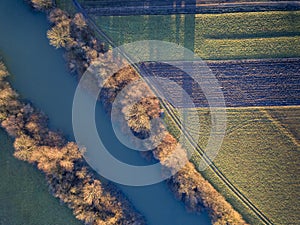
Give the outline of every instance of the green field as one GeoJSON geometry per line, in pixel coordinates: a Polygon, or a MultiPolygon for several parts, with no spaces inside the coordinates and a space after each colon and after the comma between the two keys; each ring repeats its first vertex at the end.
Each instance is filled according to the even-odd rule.
{"type": "MultiPolygon", "coordinates": [[[[266,108],[258,107],[251,107],[247,108],[227,108],[227,125],[226,134],[222,146],[214,163],[237,188],[248,198],[272,221],[276,224],[298,224],[300,217],[297,212],[300,207],[299,199],[300,177],[300,148],[295,139],[299,142],[298,136],[292,136],[289,134],[298,134],[300,127],[300,107],[270,107],[266,108]]],[[[204,173],[205,177],[236,207],[251,224],[258,224],[259,222],[230,192],[223,184],[218,181],[213,173],[208,168],[204,173]]],[[[205,148],[209,136],[210,124],[210,117],[207,109],[191,110],[189,118],[190,124],[196,124],[197,118],[199,114],[201,123],[199,145],[205,148]]],[[[197,127],[191,127],[190,132],[194,133],[197,127]]],[[[174,129],[171,125],[169,128],[174,129]]]]}
{"type": "Polygon", "coordinates": [[[236,39],[207,39],[203,40],[202,44],[202,48],[196,48],[195,53],[205,59],[246,59],[253,58],[257,59],[264,58],[278,58],[299,57],[300,53],[300,36],[295,37],[291,37],[269,38],[258,38],[236,39]]]}
{"type": "MultiPolygon", "coordinates": [[[[224,59],[274,58],[295,57],[300,57],[300,11],[273,11],[271,12],[251,12],[235,13],[213,14],[179,15],[155,15],[133,16],[112,16],[90,15],[99,26],[118,45],[143,40],[162,40],[177,43],[190,49],[196,53],[202,58],[211,60],[224,59]]],[[[57,0],[57,5],[62,8],[72,13],[76,12],[71,0],[57,0]]]]}
{"type": "Polygon", "coordinates": [[[231,59],[254,58],[269,58],[300,57],[300,11],[288,11],[282,12],[279,11],[275,12],[257,12],[237,13],[215,14],[179,15],[124,16],[106,17],[92,15],[94,19],[101,28],[119,45],[135,41],[155,39],[177,43],[189,48],[198,54],[202,59],[231,59]]]}
{"type": "Polygon", "coordinates": [[[217,14],[200,14],[196,15],[196,25],[201,31],[201,35],[206,38],[218,39],[233,38],[267,37],[286,36],[294,36],[300,34],[300,12],[298,11],[282,12],[259,12],[239,13],[217,14]]]}
{"type": "Polygon", "coordinates": [[[20,161],[13,157],[13,152],[12,141],[2,129],[0,131],[0,145],[1,143],[0,153],[0,225],[19,225],[23,224],[30,225],[77,225],[82,224],[73,215],[71,210],[67,208],[67,206],[60,204],[59,200],[50,195],[44,176],[37,169],[25,162],[20,161]]]}

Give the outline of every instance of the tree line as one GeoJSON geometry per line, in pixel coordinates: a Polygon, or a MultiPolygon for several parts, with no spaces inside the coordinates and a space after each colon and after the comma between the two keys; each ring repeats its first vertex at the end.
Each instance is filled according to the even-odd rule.
{"type": "MultiPolygon", "coordinates": [[[[147,92],[151,95],[151,91],[145,83],[142,82],[132,87],[132,91],[127,93],[120,105],[120,111],[128,122],[125,124],[120,120],[121,125],[130,127],[137,137],[144,138],[144,134],[151,131],[156,130],[149,140],[145,145],[158,145],[151,153],[151,157],[159,161],[163,167],[162,176],[169,177],[170,174],[176,174],[167,179],[167,184],[178,199],[183,202],[189,211],[200,213],[206,209],[210,215],[214,225],[226,225],[247,224],[240,215],[226,200],[195,168],[194,164],[188,161],[186,150],[181,146],[178,142],[165,128],[163,124],[160,124],[155,127],[151,127],[151,120],[162,116],[162,110],[158,99],[154,97],[144,98],[142,96],[140,101],[132,105],[130,99],[134,98],[138,95],[147,92]]],[[[106,88],[101,98],[110,111],[114,99],[126,84],[139,79],[139,75],[130,67],[126,67],[107,79],[104,85],[106,88]]],[[[128,129],[124,129],[124,132],[128,131],[128,129]]],[[[149,158],[149,153],[145,155],[149,158]]]]}

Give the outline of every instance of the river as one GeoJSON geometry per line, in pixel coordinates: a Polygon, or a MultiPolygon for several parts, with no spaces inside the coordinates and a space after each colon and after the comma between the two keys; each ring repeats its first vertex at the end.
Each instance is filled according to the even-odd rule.
{"type": "MultiPolygon", "coordinates": [[[[44,14],[32,11],[22,0],[2,0],[0,3],[0,53],[4,58],[7,66],[12,75],[11,80],[13,87],[20,93],[22,97],[31,100],[35,106],[43,111],[49,116],[51,128],[61,130],[71,140],[73,140],[72,119],[72,103],[77,83],[76,79],[68,74],[66,68],[62,50],[56,50],[47,43],[46,32],[50,26],[44,14]]],[[[187,212],[183,204],[177,201],[169,190],[165,183],[159,183],[154,185],[142,187],[133,187],[118,185],[137,209],[144,215],[148,223],[154,225],[203,225],[210,224],[207,213],[197,215],[187,212]]],[[[100,122],[97,127],[100,131],[105,129],[105,142],[109,144],[109,148],[116,150],[123,155],[129,151],[117,141],[110,126],[108,118],[104,113],[102,107],[97,107],[97,118],[100,122]]],[[[146,164],[138,154],[129,154],[130,160],[137,164],[146,164]]]]}

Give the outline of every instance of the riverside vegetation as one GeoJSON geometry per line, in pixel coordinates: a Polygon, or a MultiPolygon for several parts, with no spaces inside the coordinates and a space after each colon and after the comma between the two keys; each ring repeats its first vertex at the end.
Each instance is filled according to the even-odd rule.
{"type": "Polygon", "coordinates": [[[47,128],[47,116],[33,108],[30,104],[20,100],[17,94],[6,80],[8,73],[4,64],[0,62],[0,115],[1,125],[10,136],[14,138],[14,156],[19,159],[36,165],[45,175],[51,190],[54,196],[59,198],[72,209],[77,219],[81,220],[88,224],[144,224],[143,218],[138,215],[125,197],[112,185],[108,183],[101,182],[93,173],[82,157],[83,151],[73,142],[67,142],[61,134],[52,131],[47,128]]]}
{"type": "MultiPolygon", "coordinates": [[[[95,38],[92,30],[90,29],[82,15],[78,13],[72,18],[65,12],[57,8],[49,11],[49,20],[53,23],[53,27],[48,31],[47,35],[50,40],[50,44],[58,48],[63,47],[66,51],[66,57],[70,70],[75,73],[82,75],[90,65],[100,65],[100,76],[94,78],[99,81],[104,83],[104,90],[101,97],[108,111],[117,94],[124,87],[131,82],[139,79],[138,75],[132,67],[128,66],[107,79],[106,75],[115,66],[112,62],[112,54],[105,49],[105,45],[101,43],[95,38]],[[103,52],[107,52],[105,58],[103,52]]],[[[159,160],[164,167],[163,175],[171,173],[180,166],[182,167],[179,172],[166,181],[176,197],[183,202],[190,211],[201,212],[204,208],[208,210],[214,224],[247,224],[242,218],[222,196],[214,189],[212,185],[201,176],[189,161],[184,165],[180,165],[180,162],[187,158],[186,153],[178,144],[175,138],[161,127],[158,127],[163,131],[159,133],[163,138],[157,148],[152,151],[153,157],[159,160]]],[[[128,107],[131,97],[142,92],[151,92],[144,82],[135,87],[135,92],[128,93],[128,95],[119,107],[129,126],[136,136],[142,136],[147,135],[151,127],[150,120],[160,116],[161,110],[158,99],[154,97],[148,98],[144,98],[132,107],[128,107]]]]}
{"type": "Polygon", "coordinates": [[[136,212],[129,202],[116,187],[109,183],[100,181],[93,172],[82,157],[83,150],[78,148],[76,143],[66,141],[62,135],[56,132],[49,130],[47,126],[47,116],[32,107],[28,102],[20,100],[19,96],[11,87],[6,78],[9,74],[3,62],[0,62],[0,121],[1,125],[14,140],[14,156],[19,159],[35,165],[44,173],[52,194],[70,207],[77,219],[81,220],[86,224],[104,225],[127,224],[145,224],[144,218],[136,212]]]}

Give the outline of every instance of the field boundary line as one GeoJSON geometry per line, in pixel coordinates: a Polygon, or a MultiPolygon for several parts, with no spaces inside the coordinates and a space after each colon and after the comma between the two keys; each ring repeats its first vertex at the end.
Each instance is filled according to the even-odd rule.
{"type": "Polygon", "coordinates": [[[300,58],[298,57],[292,57],[290,58],[269,58],[261,59],[263,58],[257,59],[237,59],[219,60],[213,60],[207,59],[209,60],[203,60],[207,63],[221,64],[226,63],[247,63],[260,62],[258,63],[265,62],[273,62],[277,63],[286,62],[295,62],[300,61],[300,58]]]}
{"type": "MultiPolygon", "coordinates": [[[[264,109],[279,109],[283,108],[286,109],[291,108],[300,109],[300,105],[284,105],[282,106],[242,106],[226,107],[226,110],[238,110],[243,109],[241,110],[251,109],[255,109],[259,110],[264,109]]],[[[194,108],[187,108],[187,110],[192,111],[202,110],[209,109],[209,107],[196,107],[194,108]]],[[[217,107],[214,108],[218,109],[217,107]]]]}
{"type": "Polygon", "coordinates": [[[282,123],[272,116],[267,110],[263,109],[259,110],[264,113],[266,116],[278,129],[280,131],[292,141],[295,145],[299,147],[300,145],[300,143],[298,139],[286,128],[282,125],[282,123]]]}

